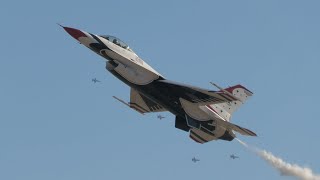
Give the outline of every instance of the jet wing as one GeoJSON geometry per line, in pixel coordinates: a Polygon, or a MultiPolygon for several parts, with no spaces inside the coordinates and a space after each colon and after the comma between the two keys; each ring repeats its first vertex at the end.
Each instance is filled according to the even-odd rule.
{"type": "MultiPolygon", "coordinates": [[[[200,129],[194,128],[193,127],[190,131],[190,138],[197,142],[202,144],[213,140],[217,140],[218,139],[213,132],[209,131],[208,129],[204,127],[200,127],[200,129]]],[[[234,131],[243,135],[250,136],[257,136],[255,133],[250,130],[231,123],[226,121],[216,119],[216,123],[226,128],[225,135],[227,132],[230,136],[235,137],[234,131]]]]}
{"type": "Polygon", "coordinates": [[[223,103],[227,102],[236,101],[237,99],[224,93],[220,91],[213,91],[200,88],[193,86],[183,84],[167,80],[159,80],[158,82],[160,86],[167,89],[170,93],[174,93],[177,97],[180,97],[190,102],[195,103],[200,106],[202,106],[212,104],[223,103]]]}
{"type": "Polygon", "coordinates": [[[159,112],[168,111],[160,105],[154,102],[137,91],[135,89],[131,88],[130,97],[130,101],[129,103],[130,107],[134,109],[143,114],[143,113],[154,112],[159,112]]]}

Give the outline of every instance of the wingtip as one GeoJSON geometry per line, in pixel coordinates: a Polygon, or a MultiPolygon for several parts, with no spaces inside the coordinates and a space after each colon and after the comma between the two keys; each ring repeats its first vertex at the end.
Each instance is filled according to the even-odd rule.
{"type": "Polygon", "coordinates": [[[252,136],[257,137],[257,134],[254,132],[250,130],[245,128],[245,130],[250,132],[249,135],[252,136]]]}

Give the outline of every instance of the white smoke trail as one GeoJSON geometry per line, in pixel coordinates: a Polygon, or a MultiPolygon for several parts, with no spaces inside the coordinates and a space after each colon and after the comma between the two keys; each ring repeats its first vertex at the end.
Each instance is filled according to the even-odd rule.
{"type": "Polygon", "coordinates": [[[318,175],[314,174],[310,168],[302,167],[296,164],[291,164],[286,162],[280,158],[275,156],[270,152],[249,146],[247,144],[236,138],[239,142],[241,144],[247,148],[254,152],[266,161],[275,168],[280,171],[281,175],[293,176],[301,180],[320,180],[320,175],[318,175]]]}

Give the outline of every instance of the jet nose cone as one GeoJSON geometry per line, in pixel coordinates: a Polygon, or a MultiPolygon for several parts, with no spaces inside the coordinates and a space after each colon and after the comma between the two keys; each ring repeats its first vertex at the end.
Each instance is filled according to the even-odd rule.
{"type": "Polygon", "coordinates": [[[77,40],[79,39],[77,38],[83,37],[87,37],[83,32],[77,29],[72,28],[68,27],[66,27],[59,25],[64,28],[64,30],[74,38],[77,40]]]}

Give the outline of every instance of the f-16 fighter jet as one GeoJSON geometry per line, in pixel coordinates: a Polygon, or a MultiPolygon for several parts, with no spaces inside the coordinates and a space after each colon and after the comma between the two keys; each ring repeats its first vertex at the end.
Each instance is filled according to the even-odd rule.
{"type": "Polygon", "coordinates": [[[100,81],[95,78],[94,79],[93,77],[92,82],[97,83],[98,82],[102,82],[100,81]]]}
{"type": "Polygon", "coordinates": [[[96,35],[85,31],[63,26],[64,30],[83,45],[104,58],[106,61],[106,69],[119,79],[130,87],[130,102],[128,103],[116,97],[116,99],[142,114],[147,113],[168,111],[175,115],[175,127],[184,131],[189,132],[190,138],[199,143],[205,143],[209,141],[220,139],[230,141],[236,137],[235,132],[249,136],[256,136],[256,134],[250,130],[229,122],[234,111],[238,109],[253,93],[241,85],[237,85],[224,89],[212,83],[219,90],[215,91],[206,89],[180,83],[169,80],[154,69],[145,62],[125,43],[116,37],[107,35],[96,35]]]}
{"type": "Polygon", "coordinates": [[[239,158],[239,157],[234,155],[233,153],[231,156],[230,154],[230,158],[233,159],[239,158]]]}
{"type": "Polygon", "coordinates": [[[195,164],[197,161],[201,161],[200,160],[195,158],[194,156],[192,159],[192,160],[195,164]]]}

